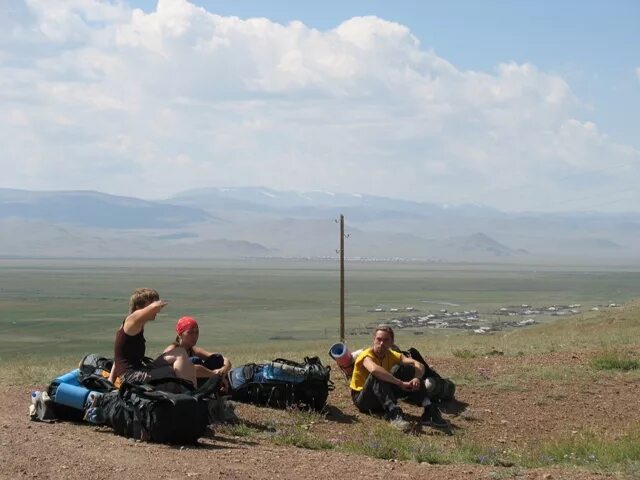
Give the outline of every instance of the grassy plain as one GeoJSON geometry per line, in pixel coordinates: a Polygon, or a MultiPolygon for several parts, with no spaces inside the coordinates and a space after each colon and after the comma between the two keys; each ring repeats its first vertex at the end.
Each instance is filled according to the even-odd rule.
{"type": "MultiPolygon", "coordinates": [[[[327,347],[338,337],[339,302],[337,262],[284,260],[194,261],[9,260],[0,260],[0,335],[4,340],[0,346],[0,360],[10,361],[17,356],[23,363],[28,357],[58,369],[59,365],[75,363],[82,355],[92,352],[110,354],[115,331],[126,313],[128,294],[138,286],[153,286],[170,303],[156,321],[145,330],[149,355],[157,353],[172,340],[175,321],[182,315],[195,315],[201,326],[200,344],[233,355],[236,363],[263,359],[277,355],[298,356],[311,353],[326,356],[327,347]]],[[[538,306],[555,304],[582,303],[584,312],[594,305],[626,302],[640,292],[640,276],[632,269],[588,269],[579,267],[404,263],[382,263],[348,262],[346,272],[346,332],[352,332],[374,322],[381,323],[399,314],[389,313],[389,308],[412,306],[424,313],[442,308],[465,310],[477,309],[485,317],[501,306],[525,303],[538,306]],[[386,308],[386,313],[371,313],[378,305],[386,308]]],[[[426,330],[424,336],[401,330],[398,335],[399,344],[411,343],[435,355],[484,351],[487,340],[466,332],[426,330]]],[[[536,342],[520,341],[517,332],[505,332],[489,341],[495,348],[514,353],[554,348],[568,340],[552,331],[540,332],[541,340],[536,342]]],[[[365,335],[349,335],[346,342],[355,349],[369,342],[365,335]]],[[[590,314],[586,313],[559,322],[580,322],[590,314]]],[[[614,336],[609,341],[628,342],[630,338],[614,336]]]]}

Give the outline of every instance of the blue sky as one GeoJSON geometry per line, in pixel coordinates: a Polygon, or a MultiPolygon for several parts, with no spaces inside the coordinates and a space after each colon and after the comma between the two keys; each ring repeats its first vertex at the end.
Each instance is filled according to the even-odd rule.
{"type": "Polygon", "coordinates": [[[8,108],[0,118],[0,140],[8,147],[0,162],[6,173],[0,187],[39,189],[89,189],[161,199],[181,190],[211,186],[262,185],[278,189],[319,190],[376,194],[440,203],[481,203],[508,210],[638,210],[640,171],[640,2],[515,1],[511,2],[352,1],[348,2],[147,0],[126,2],[17,0],[0,4],[0,97],[8,108]]]}

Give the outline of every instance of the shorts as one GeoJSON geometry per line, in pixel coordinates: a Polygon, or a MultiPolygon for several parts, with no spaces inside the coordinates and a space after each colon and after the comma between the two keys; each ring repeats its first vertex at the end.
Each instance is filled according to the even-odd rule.
{"type": "Polygon", "coordinates": [[[125,382],[134,384],[149,383],[149,381],[165,378],[175,378],[176,376],[173,367],[166,361],[162,355],[161,355],[148,365],[143,368],[126,372],[122,376],[122,380],[125,382]]]}

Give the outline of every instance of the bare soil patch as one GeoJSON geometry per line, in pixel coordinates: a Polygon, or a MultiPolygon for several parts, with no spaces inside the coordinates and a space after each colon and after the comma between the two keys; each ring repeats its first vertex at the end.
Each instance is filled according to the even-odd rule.
{"type": "MultiPolygon", "coordinates": [[[[604,476],[581,468],[567,467],[531,469],[470,464],[444,465],[376,459],[332,450],[311,450],[289,446],[278,446],[262,435],[236,436],[219,431],[201,440],[198,447],[176,447],[136,442],[114,435],[109,429],[85,424],[62,423],[48,424],[29,421],[27,413],[30,388],[5,386],[0,411],[0,478],[106,479],[137,478],[226,478],[237,479],[342,477],[454,479],[463,478],[590,479],[604,476]]],[[[444,415],[452,424],[454,435],[448,436],[430,429],[416,430],[413,435],[436,441],[444,447],[453,447],[459,438],[495,447],[499,451],[522,451],[551,439],[568,438],[587,430],[613,439],[640,425],[640,409],[634,408],[640,395],[640,382],[637,375],[613,374],[595,374],[589,367],[589,353],[563,353],[523,357],[488,356],[484,358],[442,360],[436,367],[444,373],[466,379],[459,388],[457,398],[468,405],[464,410],[444,415]],[[571,374],[562,379],[563,369],[571,374]]],[[[335,374],[336,390],[331,394],[326,415],[310,423],[308,431],[334,445],[366,440],[366,431],[382,423],[381,419],[361,414],[351,405],[346,384],[335,374]]],[[[238,417],[254,428],[274,431],[291,420],[292,412],[238,405],[238,417]]],[[[418,420],[419,409],[407,405],[408,418],[418,420]]]]}

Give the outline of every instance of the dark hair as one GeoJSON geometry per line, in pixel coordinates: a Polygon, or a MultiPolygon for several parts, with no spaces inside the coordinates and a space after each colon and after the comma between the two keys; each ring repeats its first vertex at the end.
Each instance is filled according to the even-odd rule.
{"type": "Polygon", "coordinates": [[[155,301],[159,300],[159,295],[157,291],[153,289],[147,288],[139,288],[134,291],[129,300],[129,314],[133,313],[133,312],[143,308],[155,301]]]}
{"type": "Polygon", "coordinates": [[[392,341],[394,341],[394,332],[391,326],[382,324],[384,325],[380,325],[375,329],[374,334],[378,332],[378,331],[382,331],[388,333],[390,336],[392,341]]]}

